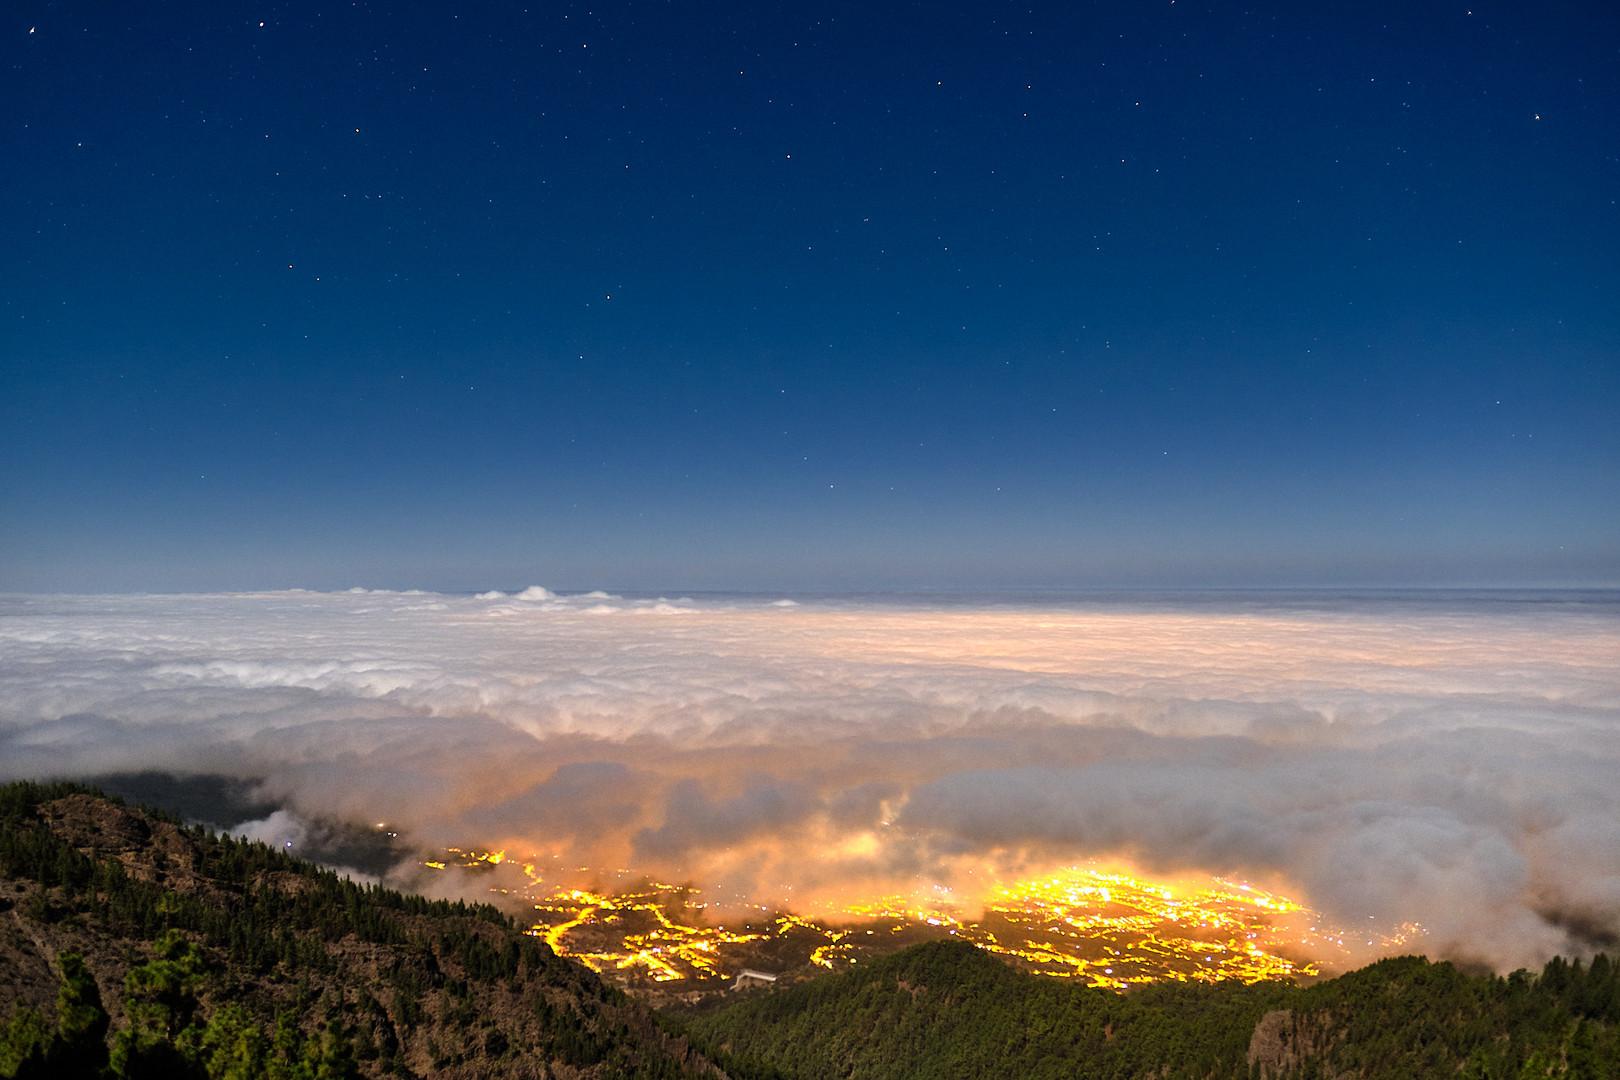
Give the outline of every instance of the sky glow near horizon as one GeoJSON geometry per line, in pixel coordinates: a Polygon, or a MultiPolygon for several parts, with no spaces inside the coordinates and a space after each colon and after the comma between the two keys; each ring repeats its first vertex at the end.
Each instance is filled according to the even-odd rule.
{"type": "Polygon", "coordinates": [[[0,16],[0,591],[201,592],[354,586],[462,591],[537,581],[571,591],[1296,587],[1615,587],[1620,579],[1620,179],[1620,20],[1604,5],[998,4],[676,4],[631,0],[384,9],[367,0],[247,10],[235,4],[80,5],[18,0],[0,16]]]}
{"type": "MultiPolygon", "coordinates": [[[[1559,953],[1587,954],[1620,932],[1620,679],[1614,595],[1358,598],[1278,595],[986,603],[759,598],[642,600],[530,590],[513,596],[362,592],[0,598],[0,761],[6,777],[89,776],[146,769],[252,778],[283,811],[277,827],[385,820],[413,845],[503,848],[604,870],[622,867],[790,908],[946,886],[968,904],[996,879],[1094,860],[1121,860],[1149,875],[1227,874],[1280,890],[1347,924],[1421,922],[1425,951],[1513,968],[1559,953]]],[[[417,883],[408,864],[392,880],[417,883]]]]}

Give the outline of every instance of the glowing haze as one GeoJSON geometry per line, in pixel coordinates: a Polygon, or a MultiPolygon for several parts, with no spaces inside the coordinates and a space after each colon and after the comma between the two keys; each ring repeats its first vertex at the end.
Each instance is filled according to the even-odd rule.
{"type": "Polygon", "coordinates": [[[1307,902],[1343,925],[1422,923],[1427,951],[1510,968],[1613,944],[1620,925],[1620,647],[1613,595],[1117,597],[1052,601],[627,599],[601,594],[562,597],[536,587],[517,594],[336,593],[0,598],[0,770],[9,777],[82,777],[149,769],[243,777],[281,808],[261,833],[323,821],[383,822],[420,848],[479,845],[543,859],[541,866],[633,871],[696,884],[711,894],[800,907],[946,887],[968,903],[1002,880],[1095,860],[1165,876],[1229,874],[1307,902]]]}

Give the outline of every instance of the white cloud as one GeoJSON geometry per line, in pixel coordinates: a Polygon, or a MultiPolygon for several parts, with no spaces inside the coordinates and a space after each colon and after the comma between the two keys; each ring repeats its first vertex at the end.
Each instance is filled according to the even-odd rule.
{"type": "Polygon", "coordinates": [[[516,595],[516,599],[527,601],[539,601],[552,600],[557,598],[556,594],[543,587],[535,585],[528,587],[516,595]]]}
{"type": "Polygon", "coordinates": [[[231,831],[243,839],[262,842],[273,847],[300,854],[308,834],[308,826],[293,813],[284,809],[278,809],[264,819],[245,822],[234,827],[231,831]]]}
{"type": "Polygon", "coordinates": [[[1612,603],[1390,602],[1314,606],[1297,601],[1024,607],[623,599],[600,593],[562,597],[536,585],[517,594],[293,593],[212,596],[0,598],[0,772],[10,776],[86,776],[141,768],[244,776],[284,808],[252,828],[287,840],[308,820],[388,821],[418,843],[524,847],[569,863],[687,875],[774,897],[963,880],[974,867],[1031,868],[1118,856],[1160,873],[1222,872],[1284,882],[1342,920],[1423,921],[1431,948],[1513,967],[1620,934],[1620,636],[1612,603]]]}

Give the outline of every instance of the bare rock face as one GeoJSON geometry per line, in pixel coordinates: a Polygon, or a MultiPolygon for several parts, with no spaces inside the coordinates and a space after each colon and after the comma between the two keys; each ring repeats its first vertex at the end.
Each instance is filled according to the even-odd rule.
{"type": "Polygon", "coordinates": [[[1247,1062],[1251,1068],[1258,1064],[1262,1077],[1285,1071],[1293,1062],[1288,1036],[1293,1010],[1284,1009],[1265,1012],[1252,1034],[1247,1054],[1247,1062]]]}
{"type": "Polygon", "coordinates": [[[114,857],[145,850],[156,826],[165,825],[110,801],[78,793],[40,805],[40,815],[50,830],[85,853],[101,857],[114,857]]]}
{"type": "Polygon", "coordinates": [[[80,794],[46,802],[38,808],[43,822],[50,831],[93,860],[116,860],[130,877],[180,893],[195,894],[209,903],[228,903],[236,891],[224,888],[201,872],[200,838],[183,828],[103,798],[80,794]]]}
{"type": "MultiPolygon", "coordinates": [[[[5,987],[20,1005],[46,1013],[54,1007],[57,974],[53,966],[54,952],[50,940],[35,921],[25,917],[23,913],[43,890],[26,883],[0,880],[0,987],[5,987]]],[[[0,1010],[0,1021],[9,1019],[9,1015],[0,1010]]]]}
{"type": "Polygon", "coordinates": [[[1260,1078],[1293,1076],[1307,1063],[1313,1063],[1323,1077],[1332,1078],[1341,1075],[1323,1060],[1323,1051],[1334,1042],[1329,1027],[1332,1018],[1326,1014],[1299,1016],[1291,1008],[1266,1012],[1253,1032],[1247,1054],[1247,1062],[1252,1069],[1257,1065],[1260,1078]]]}

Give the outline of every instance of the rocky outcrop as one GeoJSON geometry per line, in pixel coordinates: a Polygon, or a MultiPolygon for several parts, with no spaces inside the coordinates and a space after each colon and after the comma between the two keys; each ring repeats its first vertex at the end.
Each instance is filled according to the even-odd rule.
{"type": "Polygon", "coordinates": [[[1291,1008],[1265,1012],[1252,1034],[1246,1060],[1252,1071],[1258,1065],[1258,1076],[1263,1080],[1297,1075],[1305,1064],[1313,1064],[1320,1075],[1331,1080],[1340,1075],[1325,1062],[1323,1054],[1332,1040],[1327,1030],[1328,1016],[1311,1014],[1301,1015],[1291,1008]]]}
{"type": "Polygon", "coordinates": [[[1283,1009],[1265,1013],[1252,1034],[1247,1054],[1247,1062],[1252,1069],[1258,1065],[1261,1078],[1284,1075],[1298,1064],[1298,1057],[1295,1051],[1292,1027],[1293,1010],[1283,1009]]]}
{"type": "Polygon", "coordinates": [[[209,1023],[227,1003],[245,1008],[267,1039],[287,1017],[307,1043],[339,1045],[359,1076],[409,1075],[450,1078],[541,1077],[571,1080],[641,1074],[722,1080],[725,1074],[639,1004],[606,986],[590,971],[557,956],[493,909],[439,902],[361,887],[269,849],[223,838],[79,790],[56,798],[45,797],[21,806],[0,804],[0,1029],[25,1010],[40,1014],[53,1031],[63,954],[80,955],[116,1037],[134,1022],[126,981],[134,968],[154,963],[160,938],[190,958],[180,995],[199,1025],[209,1023]]]}

